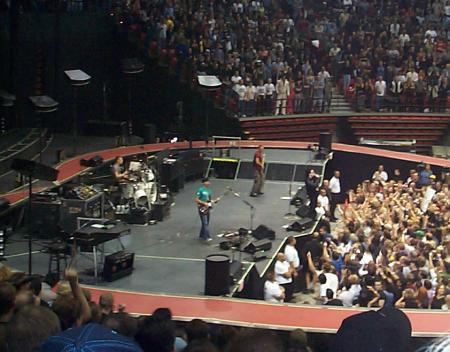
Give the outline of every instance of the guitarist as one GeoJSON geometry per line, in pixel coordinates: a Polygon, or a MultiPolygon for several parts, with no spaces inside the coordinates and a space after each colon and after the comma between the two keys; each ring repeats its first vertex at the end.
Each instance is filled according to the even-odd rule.
{"type": "Polygon", "coordinates": [[[204,241],[208,242],[212,241],[212,239],[209,232],[209,228],[210,214],[209,210],[211,206],[211,200],[212,192],[210,188],[210,183],[209,178],[206,177],[202,179],[202,185],[196,193],[195,203],[197,204],[202,226],[201,227],[199,238],[204,241]]]}

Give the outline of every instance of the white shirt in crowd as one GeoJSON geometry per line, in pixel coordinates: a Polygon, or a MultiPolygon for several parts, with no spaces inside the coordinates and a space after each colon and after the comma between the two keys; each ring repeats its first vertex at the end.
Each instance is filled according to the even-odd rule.
{"type": "Polygon", "coordinates": [[[298,252],[296,248],[293,246],[288,244],[285,246],[285,250],[284,252],[286,259],[286,261],[293,264],[294,268],[298,268],[300,264],[300,262],[298,252]]]}
{"type": "Polygon", "coordinates": [[[383,180],[381,181],[386,182],[388,180],[388,176],[387,172],[383,170],[384,171],[378,172],[380,171],[375,171],[372,177],[373,180],[383,180]]]}
{"type": "Polygon", "coordinates": [[[413,82],[417,82],[418,80],[418,73],[414,71],[410,72],[407,72],[406,76],[407,80],[409,77],[413,82]]]}
{"type": "Polygon", "coordinates": [[[290,283],[292,282],[292,278],[287,278],[282,275],[290,271],[290,266],[289,262],[285,260],[286,261],[280,262],[282,261],[277,260],[275,266],[275,273],[276,281],[280,284],[285,284],[290,283]]]}
{"type": "Polygon", "coordinates": [[[258,85],[256,88],[256,95],[259,97],[264,97],[266,93],[266,89],[264,85],[258,85]]]}
{"type": "Polygon", "coordinates": [[[437,33],[434,29],[430,29],[425,32],[425,37],[429,35],[432,39],[436,38],[437,37],[437,33]]]}
{"type": "Polygon", "coordinates": [[[323,196],[319,194],[319,195],[317,198],[317,206],[327,212],[330,210],[330,202],[328,196],[323,196]]]}
{"type": "Polygon", "coordinates": [[[349,290],[342,290],[337,297],[339,299],[342,301],[344,307],[352,307],[354,299],[355,299],[354,292],[353,292],[349,290]]]}
{"type": "Polygon", "coordinates": [[[320,285],[320,296],[322,297],[326,297],[326,291],[327,289],[331,289],[334,294],[333,296],[335,299],[339,284],[339,280],[336,274],[330,273],[324,273],[325,277],[326,277],[326,281],[325,283],[320,285]]]}
{"type": "Polygon", "coordinates": [[[265,89],[265,94],[268,96],[272,96],[275,91],[275,87],[273,83],[267,83],[264,85],[265,89]]]}
{"type": "Polygon", "coordinates": [[[282,294],[283,292],[278,282],[277,281],[273,282],[268,280],[267,279],[264,285],[264,300],[268,302],[279,303],[283,303],[283,299],[278,299],[282,294]]]}
{"type": "Polygon", "coordinates": [[[334,176],[330,179],[329,186],[329,188],[332,194],[337,194],[341,193],[341,190],[340,179],[334,176]]]}
{"type": "Polygon", "coordinates": [[[234,84],[238,84],[242,79],[242,77],[238,75],[237,76],[233,75],[231,78],[232,83],[234,84]]]}
{"type": "Polygon", "coordinates": [[[246,86],[243,84],[236,84],[234,89],[237,94],[238,94],[239,98],[239,100],[244,100],[244,99],[246,92],[246,86]]]}
{"type": "Polygon", "coordinates": [[[379,81],[378,79],[375,84],[376,95],[379,96],[385,96],[386,86],[386,82],[383,80],[379,81]]]}
{"type": "Polygon", "coordinates": [[[399,38],[400,44],[403,48],[407,42],[408,43],[410,41],[410,37],[407,33],[403,33],[401,34],[400,34],[399,38]]]}

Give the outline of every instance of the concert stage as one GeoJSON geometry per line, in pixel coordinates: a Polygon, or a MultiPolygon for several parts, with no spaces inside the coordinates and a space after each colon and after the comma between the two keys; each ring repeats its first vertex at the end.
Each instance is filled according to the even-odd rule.
{"type": "MultiPolygon", "coordinates": [[[[217,235],[226,231],[234,231],[241,227],[249,228],[250,212],[248,207],[241,199],[251,202],[256,208],[254,227],[263,224],[275,230],[277,235],[268,257],[276,253],[286,236],[294,233],[287,232],[280,227],[290,222],[283,215],[288,212],[288,201],[281,198],[289,196],[289,182],[277,179],[266,181],[265,194],[257,199],[248,197],[252,181],[246,174],[244,165],[241,177],[234,179],[212,179],[212,186],[215,196],[219,195],[229,186],[242,197],[240,198],[228,193],[212,212],[211,231],[214,239],[211,245],[202,244],[197,240],[200,223],[193,200],[195,191],[200,184],[198,180],[186,183],[184,188],[175,196],[170,218],[154,225],[143,226],[132,225],[130,237],[124,239],[125,248],[136,253],[134,270],[131,275],[113,282],[94,282],[92,276],[82,275],[85,282],[116,293],[118,302],[126,304],[130,312],[148,314],[154,306],[162,304],[171,308],[179,319],[188,319],[195,316],[214,322],[286,329],[300,326],[309,331],[335,332],[343,318],[361,310],[285,305],[267,305],[263,302],[207,298],[202,296],[204,291],[205,259],[211,253],[224,253],[232,256],[231,251],[223,251],[217,246],[221,240],[217,235]],[[250,317],[242,313],[248,309],[254,311],[250,317]],[[143,304],[142,309],[136,309],[136,303],[143,304]],[[270,321],[261,318],[270,314],[270,321]],[[295,315],[306,319],[292,319],[295,315]],[[194,302],[201,302],[201,307],[196,306],[194,302]],[[133,291],[127,295],[121,291],[133,291]],[[184,300],[176,299],[182,295],[184,300]]],[[[328,163],[325,174],[336,168],[343,170],[343,180],[347,188],[371,175],[376,164],[381,163],[390,168],[394,165],[406,171],[420,161],[430,162],[437,171],[450,167],[450,161],[446,160],[361,147],[333,144],[334,156],[328,163]]],[[[279,164],[301,165],[303,170],[311,165],[311,154],[307,149],[308,143],[253,141],[239,141],[240,150],[236,148],[230,155],[231,159],[238,151],[243,165],[249,162],[256,146],[263,143],[266,147],[267,161],[275,179],[277,170],[293,169],[279,164]]],[[[189,149],[189,143],[158,144],[128,147],[90,153],[59,165],[58,183],[63,183],[89,170],[79,164],[80,157],[89,158],[98,154],[107,161],[118,155],[128,156],[146,152],[155,152],[166,148],[179,149],[189,149]]],[[[444,334],[450,323],[449,313],[418,311],[407,313],[412,320],[414,336],[436,336],[444,334]],[[439,321],[440,326],[434,323],[435,319],[439,321]]],[[[27,271],[27,260],[26,245],[17,233],[8,243],[8,264],[18,269],[27,271]]],[[[48,255],[40,253],[41,247],[35,242],[33,260],[34,272],[43,274],[47,273],[48,255]]],[[[248,254],[243,254],[242,259],[247,273],[263,274],[270,263],[269,259],[252,264],[248,254]]],[[[19,204],[27,198],[24,191],[6,195],[13,205],[19,204]]],[[[79,258],[75,264],[81,271],[93,266],[88,256],[79,258]]],[[[236,142],[222,141],[213,147],[218,149],[236,147],[236,142]]],[[[192,147],[210,150],[203,142],[195,142],[192,147]]],[[[114,253],[116,244],[111,242],[106,250],[114,253]]],[[[292,192],[302,183],[293,182],[292,192]]],[[[39,184],[35,189],[45,188],[46,184],[39,184]]],[[[94,290],[94,298],[99,293],[94,290]]]]}
{"type": "MultiPolygon", "coordinates": [[[[294,169],[298,169],[297,179],[304,180],[305,168],[314,167],[320,174],[324,169],[325,161],[311,160],[311,152],[303,150],[267,150],[266,155],[269,180],[266,181],[265,194],[257,198],[248,197],[252,184],[252,173],[249,167],[253,154],[253,150],[234,149],[229,155],[231,159],[239,157],[241,168],[235,179],[222,179],[211,177],[213,198],[226,193],[222,200],[212,209],[210,230],[214,240],[207,244],[200,242],[198,236],[201,224],[193,199],[200,184],[199,180],[188,182],[180,192],[175,194],[169,217],[153,225],[131,225],[131,235],[121,238],[126,250],[135,253],[135,269],[131,275],[112,282],[106,282],[82,275],[85,282],[115,289],[129,289],[146,292],[188,295],[203,295],[205,283],[205,258],[211,254],[224,254],[237,261],[242,261],[242,272],[235,278],[240,279],[256,268],[258,275],[263,276],[270,265],[274,256],[289,235],[306,235],[311,233],[313,226],[301,233],[295,232],[287,232],[282,226],[292,223],[294,218],[287,219],[283,216],[289,211],[295,212],[296,208],[289,205],[289,192],[294,193],[305,183],[282,181],[278,178],[286,178],[285,171],[281,177],[276,170],[289,169],[295,179],[294,169]],[[223,235],[236,231],[240,228],[255,229],[261,223],[276,231],[276,237],[272,244],[272,248],[264,253],[267,258],[254,262],[250,254],[237,251],[219,249],[219,243],[224,240],[223,235]],[[251,211],[247,202],[254,206],[254,219],[250,219],[251,211]]],[[[28,258],[24,244],[18,242],[8,246],[8,264],[18,269],[26,271],[28,258]]],[[[48,254],[37,252],[33,256],[33,264],[34,272],[46,274],[48,265],[48,254]]],[[[81,271],[92,267],[91,254],[76,257],[76,263],[81,271]]],[[[106,253],[112,253],[118,250],[118,242],[112,241],[105,245],[106,253]]],[[[232,292],[238,289],[239,283],[229,288],[232,292]]],[[[37,241],[33,249],[39,251],[39,245],[41,241],[37,241]]]]}

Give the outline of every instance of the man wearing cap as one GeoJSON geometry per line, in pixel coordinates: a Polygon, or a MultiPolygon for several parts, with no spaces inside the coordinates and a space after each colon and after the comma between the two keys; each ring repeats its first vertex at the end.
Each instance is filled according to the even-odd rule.
{"type": "Polygon", "coordinates": [[[202,179],[202,185],[196,193],[196,196],[194,200],[198,207],[198,210],[202,225],[199,236],[200,239],[208,242],[212,240],[209,232],[209,228],[210,214],[209,210],[211,206],[211,199],[212,193],[210,187],[210,180],[206,177],[202,179]]]}

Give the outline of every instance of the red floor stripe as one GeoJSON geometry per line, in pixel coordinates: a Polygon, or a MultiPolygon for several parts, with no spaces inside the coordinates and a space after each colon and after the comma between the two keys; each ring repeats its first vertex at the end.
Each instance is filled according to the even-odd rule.
{"type": "MultiPolygon", "coordinates": [[[[159,307],[166,307],[170,308],[174,316],[181,320],[189,320],[193,318],[201,318],[210,322],[280,329],[302,328],[307,331],[316,332],[336,332],[344,318],[363,311],[365,309],[344,309],[335,307],[283,305],[267,304],[262,301],[257,301],[237,299],[177,296],[110,290],[92,287],[88,287],[92,293],[92,299],[98,301],[99,296],[105,292],[111,292],[114,296],[116,304],[125,304],[127,312],[142,315],[148,315],[159,307]]],[[[413,336],[439,336],[448,334],[450,330],[450,313],[441,311],[419,310],[407,310],[406,312],[412,324],[413,336]]]]}

